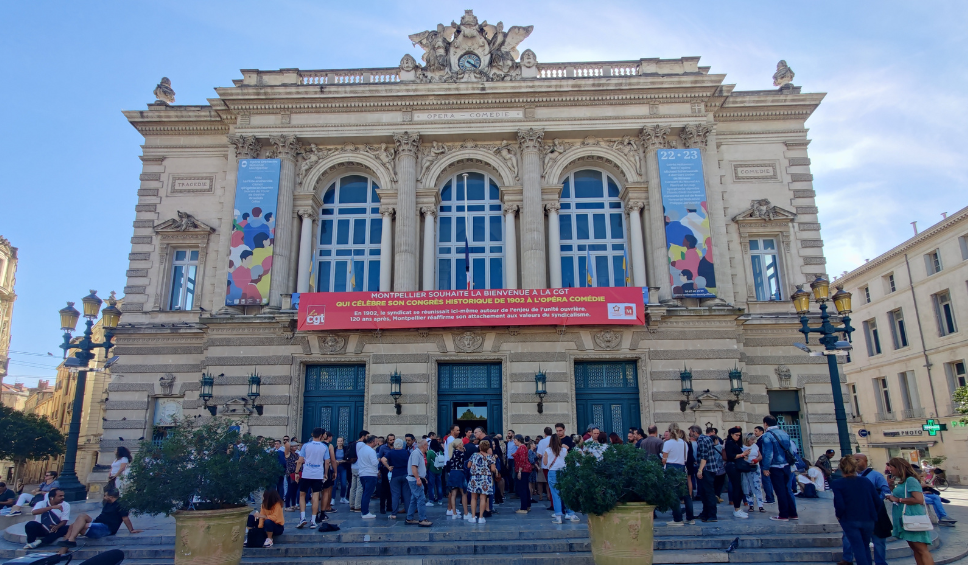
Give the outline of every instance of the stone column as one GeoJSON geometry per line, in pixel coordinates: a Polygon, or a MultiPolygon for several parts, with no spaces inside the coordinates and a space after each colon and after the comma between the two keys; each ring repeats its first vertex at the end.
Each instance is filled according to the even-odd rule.
{"type": "Polygon", "coordinates": [[[661,191],[656,151],[660,148],[665,148],[670,146],[667,136],[672,128],[663,125],[645,126],[640,134],[645,154],[649,201],[649,235],[648,239],[650,246],[651,285],[659,288],[658,297],[659,301],[672,299],[672,290],[668,258],[661,191]]]}
{"type": "Polygon", "coordinates": [[[560,203],[549,203],[545,205],[545,210],[548,215],[548,240],[550,271],[550,287],[555,288],[562,288],[561,248],[560,243],[560,225],[558,214],[560,207],[560,203]]]}
{"type": "Polygon", "coordinates": [[[540,153],[544,132],[530,128],[526,130],[518,130],[518,138],[522,153],[523,204],[522,209],[522,264],[528,266],[523,272],[522,287],[526,289],[544,288],[547,286],[545,246],[545,239],[543,225],[544,219],[541,188],[542,167],[540,153]]]}
{"type": "Polygon", "coordinates": [[[296,292],[303,293],[309,292],[310,284],[310,278],[313,260],[313,235],[312,231],[313,221],[313,214],[311,210],[307,209],[302,209],[297,212],[301,220],[301,228],[299,244],[296,292]]]}
{"type": "Polygon", "coordinates": [[[420,211],[424,219],[424,238],[422,263],[423,267],[423,271],[422,275],[423,281],[422,290],[429,291],[435,289],[435,226],[437,209],[433,207],[422,207],[420,211]]]}
{"type": "Polygon", "coordinates": [[[387,206],[383,206],[380,210],[382,217],[381,254],[380,267],[380,292],[387,292],[391,290],[392,263],[392,219],[395,211],[393,207],[387,206]]]}
{"type": "Polygon", "coordinates": [[[517,289],[517,247],[515,221],[515,216],[519,209],[518,204],[504,204],[505,228],[505,243],[506,247],[505,260],[505,289],[517,289]]]}
{"type": "Polygon", "coordinates": [[[407,132],[393,134],[397,152],[396,158],[398,182],[397,209],[394,263],[394,291],[418,291],[417,268],[419,259],[418,238],[418,225],[416,201],[416,158],[420,143],[419,134],[407,132]]]}
{"type": "Polygon", "coordinates": [[[633,285],[642,287],[647,286],[645,260],[641,219],[641,211],[644,206],[644,202],[632,201],[625,207],[629,218],[630,236],[631,241],[629,254],[630,258],[633,277],[633,285]]]}
{"type": "Polygon", "coordinates": [[[269,141],[274,145],[281,163],[278,201],[276,211],[276,222],[274,234],[272,269],[270,273],[269,309],[281,309],[281,295],[291,293],[292,289],[288,287],[291,254],[294,243],[292,239],[293,209],[293,198],[296,182],[296,158],[299,148],[297,137],[290,135],[272,136],[269,141]]]}

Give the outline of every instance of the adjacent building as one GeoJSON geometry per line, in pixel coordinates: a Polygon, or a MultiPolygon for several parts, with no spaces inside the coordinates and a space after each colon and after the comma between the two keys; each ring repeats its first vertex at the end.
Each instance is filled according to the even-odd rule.
{"type": "Polygon", "coordinates": [[[352,438],[363,428],[375,433],[444,431],[453,424],[534,434],[561,421],[572,431],[593,424],[623,437],[630,426],[677,423],[750,428],[775,413],[812,459],[838,443],[830,382],[824,360],[796,350],[798,319],[788,298],[794,286],[826,273],[805,124],[825,95],[803,92],[782,60],[773,78],[775,89],[741,91],[693,57],[620,61],[541,63],[531,49],[517,53],[533,26],[490,27],[468,10],[455,26],[442,26],[401,39],[401,48],[419,44],[426,52],[420,62],[407,53],[393,68],[248,70],[204,105],[175,105],[171,80],[162,79],[148,108],[123,113],[145,140],[124,303],[114,353],[121,356],[109,389],[100,458],[140,436],[162,437],[174,418],[208,417],[206,406],[239,419],[252,434],[305,436],[317,425],[352,438]],[[637,323],[516,325],[472,320],[442,328],[416,321],[390,328],[371,323],[339,330],[301,329],[296,304],[320,293],[371,292],[380,300],[477,300],[488,292],[522,301],[602,288],[637,287],[639,297],[624,306],[637,323]],[[278,180],[252,191],[253,168],[278,180]],[[214,380],[210,399],[199,397],[203,373],[214,380]],[[742,387],[730,386],[729,371],[742,371],[742,387]],[[686,394],[680,375],[687,367],[694,381],[686,394]],[[259,397],[250,396],[250,376],[259,375],[259,397]],[[546,394],[538,395],[537,373],[546,378],[546,394]],[[678,178],[669,160],[685,164],[678,178]]]}
{"type": "Polygon", "coordinates": [[[845,366],[854,418],[852,425],[862,451],[869,452],[877,469],[888,459],[899,455],[916,463],[927,456],[946,456],[949,460],[943,465],[951,482],[968,481],[968,428],[961,423],[951,396],[957,388],[966,386],[968,299],[968,208],[965,208],[835,281],[853,294],[854,349],[850,362],[845,366]],[[948,430],[934,431],[931,424],[944,424],[948,430]]]}
{"type": "Polygon", "coordinates": [[[11,327],[13,307],[16,297],[14,289],[15,285],[18,259],[17,254],[18,248],[12,246],[6,238],[0,236],[0,383],[9,374],[9,350],[11,338],[11,327]]]}

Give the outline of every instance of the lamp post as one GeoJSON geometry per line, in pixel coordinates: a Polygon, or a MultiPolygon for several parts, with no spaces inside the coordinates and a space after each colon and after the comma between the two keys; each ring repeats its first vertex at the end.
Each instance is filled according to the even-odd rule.
{"type": "Polygon", "coordinates": [[[255,370],[250,376],[248,382],[248,395],[253,407],[258,415],[262,416],[264,412],[264,407],[261,405],[257,405],[257,401],[261,394],[261,378],[255,370]]]}
{"type": "Polygon", "coordinates": [[[402,375],[396,370],[390,375],[391,395],[394,401],[396,415],[400,415],[402,407],[399,400],[402,395],[401,387],[402,385],[402,375]]]}
{"type": "Polygon", "coordinates": [[[689,399],[693,392],[692,383],[692,372],[685,367],[680,374],[681,389],[681,393],[685,396],[685,400],[680,401],[680,408],[681,412],[685,412],[688,406],[689,399]]]}
{"type": "Polygon", "coordinates": [[[837,358],[839,352],[851,349],[849,338],[854,329],[850,326],[851,293],[844,291],[842,286],[837,286],[837,292],[830,298],[829,293],[829,281],[818,276],[810,285],[815,301],[819,304],[821,324],[819,328],[810,328],[808,322],[810,294],[802,289],[802,285],[798,285],[791,298],[797,312],[800,316],[801,327],[800,331],[808,343],[810,333],[820,333],[819,343],[825,347],[822,354],[826,356],[832,391],[841,455],[846,456],[852,454],[846,415],[844,407],[837,358]],[[833,300],[835,307],[842,318],[843,326],[837,328],[831,323],[826,304],[828,300],[833,300]],[[843,335],[844,340],[838,340],[838,332],[843,335]]]}
{"type": "Polygon", "coordinates": [[[540,370],[536,373],[535,378],[536,394],[539,399],[537,406],[537,411],[539,414],[543,414],[543,400],[547,393],[546,382],[547,384],[547,378],[545,373],[539,369],[540,370]]]}
{"type": "Polygon", "coordinates": [[[728,410],[733,411],[738,403],[744,390],[742,379],[742,371],[734,366],[733,370],[729,371],[730,391],[735,396],[735,400],[728,400],[728,410]]]}
{"type": "Polygon", "coordinates": [[[65,500],[72,502],[86,500],[86,488],[78,479],[76,471],[76,462],[84,395],[89,362],[95,358],[94,350],[102,347],[106,354],[113,347],[112,338],[122,313],[116,306],[117,301],[112,293],[102,314],[102,325],[104,332],[104,341],[98,344],[92,340],[94,321],[98,316],[102,301],[92,289],[90,294],[82,299],[83,315],[86,319],[86,327],[82,338],[76,344],[71,342],[80,314],[73,306],[74,302],[69,302],[66,308],[59,310],[64,341],[60,347],[64,350],[65,359],[70,350],[77,350],[73,356],[77,361],[72,364],[76,369],[76,385],[63,469],[59,477],[60,486],[65,492],[65,500]]]}

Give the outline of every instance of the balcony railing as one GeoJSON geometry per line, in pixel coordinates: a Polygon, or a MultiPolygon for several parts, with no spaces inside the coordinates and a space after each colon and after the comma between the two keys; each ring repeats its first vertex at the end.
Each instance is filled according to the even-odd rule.
{"type": "Polygon", "coordinates": [[[925,416],[925,412],[923,408],[913,408],[902,410],[901,417],[906,420],[909,419],[923,419],[925,416]]]}
{"type": "Polygon", "coordinates": [[[896,421],[896,416],[894,413],[878,412],[875,417],[877,422],[885,422],[896,421]]]}

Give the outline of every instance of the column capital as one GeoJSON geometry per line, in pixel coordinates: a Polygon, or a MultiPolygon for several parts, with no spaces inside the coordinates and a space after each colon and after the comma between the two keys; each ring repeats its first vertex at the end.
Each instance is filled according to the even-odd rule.
{"type": "Polygon", "coordinates": [[[407,131],[400,133],[394,133],[392,137],[396,146],[398,155],[416,156],[420,146],[420,137],[419,133],[413,133],[407,131]]]}
{"type": "Polygon", "coordinates": [[[560,203],[546,203],[544,207],[545,212],[550,214],[553,213],[557,214],[560,209],[560,203]]]}
{"type": "Polygon", "coordinates": [[[262,146],[255,136],[249,136],[230,134],[226,137],[230,143],[235,146],[237,159],[253,159],[258,158],[262,146]]]}
{"type": "Polygon", "coordinates": [[[503,210],[506,215],[509,214],[513,216],[518,213],[519,209],[519,205],[515,204],[504,204],[503,210]]]}
{"type": "Polygon", "coordinates": [[[639,136],[644,148],[648,151],[650,149],[675,147],[676,141],[667,137],[671,131],[671,127],[666,125],[657,124],[644,126],[640,132],[639,136]]]}
{"type": "Polygon", "coordinates": [[[433,207],[426,206],[419,208],[419,212],[424,216],[436,217],[437,209],[433,207]]]}
{"type": "Polygon", "coordinates": [[[626,214],[636,214],[640,212],[645,206],[644,202],[640,201],[631,201],[626,204],[626,214]]]}
{"type": "Polygon", "coordinates": [[[380,209],[380,214],[384,217],[388,217],[392,218],[395,213],[395,208],[391,206],[382,206],[380,209]]]}
{"type": "Polygon", "coordinates": [[[300,151],[300,146],[296,135],[279,135],[270,137],[270,143],[276,147],[277,154],[279,158],[288,160],[295,162],[297,155],[300,151]]]}
{"type": "Polygon", "coordinates": [[[682,141],[685,148],[706,148],[708,137],[713,128],[704,123],[697,123],[695,124],[686,124],[680,132],[679,136],[682,141]]]}
{"type": "Polygon", "coordinates": [[[544,129],[538,129],[530,128],[526,130],[520,128],[517,133],[518,141],[523,151],[539,151],[542,147],[544,133],[544,129]]]}
{"type": "Polygon", "coordinates": [[[312,210],[303,208],[298,210],[297,213],[301,219],[306,220],[306,219],[310,219],[314,216],[312,210]]]}

